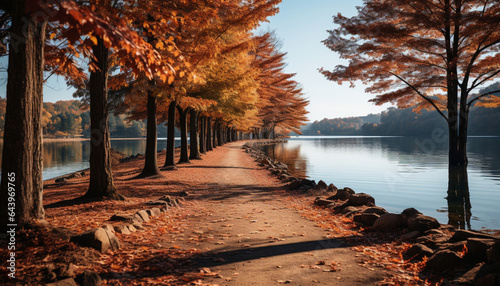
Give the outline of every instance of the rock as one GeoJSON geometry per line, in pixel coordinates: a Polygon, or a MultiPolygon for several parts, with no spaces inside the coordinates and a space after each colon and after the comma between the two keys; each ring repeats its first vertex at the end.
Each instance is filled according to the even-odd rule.
{"type": "Polygon", "coordinates": [[[406,216],[401,214],[387,213],[388,214],[381,215],[374,223],[372,229],[378,231],[384,231],[388,232],[390,231],[394,231],[399,228],[405,227],[406,225],[406,216]]]}
{"type": "Polygon", "coordinates": [[[350,196],[350,195],[354,194],[354,191],[352,189],[348,188],[344,188],[337,191],[336,196],[335,194],[334,199],[341,200],[348,200],[350,196]]]}
{"type": "Polygon", "coordinates": [[[324,207],[335,203],[334,201],[323,199],[319,197],[317,197],[314,202],[315,205],[324,207]]]}
{"type": "Polygon", "coordinates": [[[400,239],[403,241],[412,241],[418,238],[421,234],[421,232],[419,231],[412,231],[407,233],[403,235],[402,235],[400,239]]]}
{"type": "Polygon", "coordinates": [[[406,260],[412,260],[419,261],[423,259],[425,257],[431,257],[434,253],[434,251],[430,248],[425,245],[421,244],[416,244],[411,247],[403,254],[403,258],[406,260]]]}
{"type": "Polygon", "coordinates": [[[147,214],[151,217],[159,217],[157,216],[161,215],[161,210],[158,208],[151,208],[153,209],[146,210],[147,214]]]}
{"type": "Polygon", "coordinates": [[[115,225],[114,228],[115,232],[120,233],[126,235],[131,234],[130,230],[129,229],[126,225],[115,225]]]}
{"type": "Polygon", "coordinates": [[[299,188],[297,189],[301,191],[303,192],[306,192],[312,189],[313,189],[313,187],[309,185],[303,185],[299,188]]]}
{"type": "Polygon", "coordinates": [[[438,251],[432,255],[429,259],[426,264],[426,269],[434,270],[439,271],[451,270],[459,266],[462,262],[462,258],[456,253],[447,249],[438,251]]]}
{"type": "Polygon", "coordinates": [[[115,231],[113,226],[109,224],[104,224],[100,227],[106,230],[110,231],[114,233],[115,231]]]}
{"type": "Polygon", "coordinates": [[[422,213],[419,212],[419,211],[413,208],[409,208],[405,209],[402,213],[402,214],[406,215],[407,219],[408,218],[415,216],[422,213]]]}
{"type": "Polygon", "coordinates": [[[59,178],[55,180],[55,183],[67,183],[67,179],[65,178],[59,178]]]}
{"type": "Polygon", "coordinates": [[[129,223],[139,222],[139,223],[143,222],[141,220],[133,216],[129,215],[119,214],[114,214],[110,219],[110,221],[121,221],[129,223]]]}
{"type": "Polygon", "coordinates": [[[500,262],[497,262],[493,264],[486,264],[481,267],[478,272],[476,276],[476,285],[481,286],[496,286],[500,285],[500,262]]]}
{"type": "Polygon", "coordinates": [[[78,286],[78,285],[73,278],[69,278],[62,280],[51,283],[45,284],[45,286],[78,286]]]}
{"type": "Polygon", "coordinates": [[[174,207],[178,206],[177,200],[174,198],[169,197],[171,196],[165,196],[161,198],[158,200],[164,201],[166,202],[168,206],[170,206],[174,207]]]}
{"type": "Polygon", "coordinates": [[[306,186],[315,187],[316,185],[316,184],[314,180],[304,179],[301,180],[301,184],[302,186],[306,186]]]}
{"type": "Polygon", "coordinates": [[[343,214],[349,217],[350,216],[363,212],[361,211],[363,210],[358,207],[354,206],[348,206],[344,208],[343,208],[341,212],[343,214]]]}
{"type": "Polygon", "coordinates": [[[145,222],[149,222],[150,220],[150,218],[146,210],[140,210],[136,212],[136,215],[139,215],[141,219],[145,222]]]}
{"type": "Polygon", "coordinates": [[[409,230],[414,231],[419,231],[424,232],[431,229],[435,229],[439,228],[440,224],[439,223],[435,218],[421,214],[415,214],[417,215],[409,216],[407,223],[409,230]]]}
{"type": "Polygon", "coordinates": [[[358,193],[356,194],[351,194],[349,197],[349,204],[353,206],[360,206],[375,205],[375,199],[371,196],[367,194],[363,193],[358,193]]]}
{"type": "Polygon", "coordinates": [[[480,264],[471,269],[461,276],[454,280],[455,285],[473,285],[475,284],[474,281],[475,280],[478,273],[482,266],[482,264],[480,264]]]}
{"type": "Polygon", "coordinates": [[[338,189],[334,184],[330,184],[329,186],[328,184],[327,190],[328,192],[332,192],[336,193],[338,190],[338,189]]]}
{"type": "Polygon", "coordinates": [[[422,243],[434,249],[439,245],[444,243],[448,241],[450,237],[449,235],[441,234],[434,234],[432,235],[427,235],[419,237],[416,241],[419,243],[422,243]]]}
{"type": "Polygon", "coordinates": [[[469,238],[467,241],[467,253],[465,257],[469,259],[469,258],[477,260],[481,262],[487,262],[488,258],[487,253],[488,249],[492,248],[495,242],[496,241],[492,239],[476,238],[469,238]]]}
{"type": "Polygon", "coordinates": [[[85,176],[87,174],[85,173],[87,172],[84,171],[80,172],[81,177],[82,176],[85,176]]]}
{"type": "Polygon", "coordinates": [[[466,242],[457,242],[455,243],[440,243],[436,245],[439,248],[436,250],[443,250],[447,249],[452,251],[455,252],[459,253],[464,251],[465,247],[467,247],[467,246],[466,242]]]}
{"type": "Polygon", "coordinates": [[[374,222],[380,217],[378,214],[372,213],[366,213],[362,212],[364,213],[354,215],[353,220],[356,222],[361,223],[367,226],[373,226],[374,222]]]}
{"type": "Polygon", "coordinates": [[[132,226],[137,229],[143,229],[143,228],[142,224],[138,222],[134,222],[133,224],[132,222],[132,226]]]}
{"type": "Polygon", "coordinates": [[[190,195],[189,193],[185,191],[182,191],[177,194],[179,197],[186,197],[190,195]]]}
{"type": "Polygon", "coordinates": [[[384,208],[376,206],[372,206],[374,207],[370,207],[364,210],[363,213],[372,213],[380,215],[386,214],[388,213],[384,208]]]}
{"type": "Polygon", "coordinates": [[[102,282],[101,278],[97,272],[90,270],[86,270],[81,274],[76,277],[75,280],[79,285],[84,286],[99,286],[103,283],[102,282]]]}
{"type": "Polygon", "coordinates": [[[106,230],[102,228],[97,228],[85,232],[79,235],[71,237],[70,241],[85,246],[93,248],[99,251],[104,252],[109,249],[113,250],[118,250],[120,246],[120,243],[117,237],[110,231],[106,230]]]}
{"type": "Polygon", "coordinates": [[[349,206],[349,201],[347,200],[343,200],[345,201],[337,201],[332,205],[327,206],[332,209],[337,213],[341,212],[344,208],[349,206]]]}
{"type": "Polygon", "coordinates": [[[493,245],[487,252],[487,256],[489,264],[490,263],[495,263],[500,262],[500,240],[497,240],[493,245]]]}
{"type": "Polygon", "coordinates": [[[299,180],[294,180],[296,181],[292,181],[288,186],[289,189],[292,190],[297,190],[301,185],[301,181],[299,180]]]}
{"type": "Polygon", "coordinates": [[[317,184],[315,188],[318,189],[322,190],[326,190],[328,187],[326,183],[322,180],[320,180],[317,184]]]}
{"type": "Polygon", "coordinates": [[[70,179],[75,178],[80,178],[81,176],[81,174],[79,173],[74,173],[70,175],[66,178],[70,179]]]}
{"type": "Polygon", "coordinates": [[[470,238],[481,238],[492,239],[496,239],[495,237],[487,234],[478,232],[460,229],[458,229],[458,231],[457,229],[452,237],[451,236],[450,242],[453,242],[464,241],[470,238]]]}
{"type": "Polygon", "coordinates": [[[159,206],[167,206],[167,202],[162,200],[155,200],[157,201],[152,201],[146,202],[146,205],[159,206]]]}
{"type": "Polygon", "coordinates": [[[131,224],[126,224],[126,226],[129,230],[131,232],[135,232],[138,230],[131,224]]]}

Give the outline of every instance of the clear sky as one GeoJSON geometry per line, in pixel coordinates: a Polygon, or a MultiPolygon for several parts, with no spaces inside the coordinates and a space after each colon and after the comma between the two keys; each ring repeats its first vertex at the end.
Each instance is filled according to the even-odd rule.
{"type": "Polygon", "coordinates": [[[298,74],[295,79],[302,84],[305,95],[310,101],[308,118],[312,121],[327,118],[358,116],[380,112],[387,109],[388,105],[382,106],[377,106],[367,101],[375,95],[364,93],[365,87],[360,84],[351,89],[348,84],[340,85],[334,82],[329,81],[318,72],[318,68],[332,69],[339,64],[347,63],[340,59],[338,55],[320,43],[328,37],[327,31],[335,28],[332,17],[338,13],[347,16],[352,16],[356,14],[356,6],[362,5],[362,0],[284,0],[280,5],[280,13],[270,18],[270,22],[262,24],[260,31],[273,30],[283,43],[281,51],[287,53],[287,63],[286,72],[298,74]]]}
{"type": "MultiPolygon", "coordinates": [[[[287,52],[287,63],[286,72],[298,74],[295,79],[302,85],[305,96],[310,100],[308,117],[311,121],[339,117],[360,116],[372,113],[378,113],[386,109],[387,105],[381,107],[367,101],[375,95],[364,93],[364,86],[358,85],[354,88],[349,88],[348,84],[340,85],[334,82],[329,81],[318,72],[318,68],[333,69],[336,65],[344,63],[337,55],[320,42],[328,37],[327,31],[335,28],[332,16],[341,13],[346,16],[355,15],[356,11],[355,7],[362,4],[362,0],[284,0],[280,5],[280,13],[270,18],[270,22],[261,24],[260,31],[275,31],[276,35],[283,43],[282,52],[287,52]]],[[[72,99],[73,89],[68,89],[63,78],[53,76],[46,84],[44,90],[44,101],[49,102],[72,99]]],[[[0,95],[5,98],[6,71],[0,74],[0,95]]],[[[6,56],[0,60],[0,68],[6,67],[6,56]]]]}

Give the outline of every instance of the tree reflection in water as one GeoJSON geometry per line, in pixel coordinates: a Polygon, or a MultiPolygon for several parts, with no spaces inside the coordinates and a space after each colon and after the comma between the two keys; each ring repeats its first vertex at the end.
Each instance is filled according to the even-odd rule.
{"type": "Polygon", "coordinates": [[[448,223],[453,226],[462,229],[471,229],[471,208],[468,178],[467,167],[465,166],[456,167],[450,166],[449,171],[448,196],[447,195],[448,209],[448,216],[449,220],[448,223]]]}
{"type": "Polygon", "coordinates": [[[278,143],[280,144],[266,145],[259,146],[260,149],[271,158],[280,162],[285,163],[288,167],[290,174],[298,178],[306,178],[307,166],[307,160],[305,156],[301,155],[301,146],[299,145],[294,147],[286,146],[282,143],[278,143]]]}

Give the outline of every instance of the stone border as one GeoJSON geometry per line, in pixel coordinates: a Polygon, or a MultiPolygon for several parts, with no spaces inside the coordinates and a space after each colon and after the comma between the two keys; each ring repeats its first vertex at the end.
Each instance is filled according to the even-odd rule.
{"type": "MultiPolygon", "coordinates": [[[[180,207],[185,197],[189,195],[187,192],[181,192],[178,197],[165,196],[153,201],[146,202],[145,204],[152,207],[140,210],[134,213],[124,214],[115,214],[105,223],[100,227],[88,230],[82,233],[70,237],[69,240],[83,247],[88,247],[93,248],[101,252],[105,252],[108,250],[116,251],[121,247],[121,243],[115,233],[120,233],[123,235],[128,235],[144,228],[143,223],[148,222],[164,214],[174,207],[180,207]]],[[[80,285],[101,285],[101,279],[98,273],[94,271],[86,271],[76,277],[74,273],[75,265],[71,264],[65,265],[54,266],[54,264],[49,264],[44,271],[47,279],[54,282],[44,285],[49,286],[80,285]]]]}

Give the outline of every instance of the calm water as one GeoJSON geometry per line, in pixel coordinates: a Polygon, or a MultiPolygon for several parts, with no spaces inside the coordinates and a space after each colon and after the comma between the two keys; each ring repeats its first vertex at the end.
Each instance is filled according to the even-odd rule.
{"type": "MultiPolygon", "coordinates": [[[[327,184],[333,183],[339,188],[350,187],[356,191],[370,194],[375,197],[376,203],[391,212],[399,212],[408,207],[414,207],[423,213],[437,218],[442,223],[449,223],[447,195],[448,185],[447,142],[437,142],[428,138],[404,137],[363,137],[334,136],[330,137],[306,137],[292,138],[286,143],[270,147],[266,151],[270,156],[287,163],[295,175],[316,180],[324,180],[327,184]]],[[[500,147],[500,137],[469,137],[468,151],[469,159],[468,176],[472,217],[464,219],[466,228],[477,229],[487,228],[500,230],[500,147]]]]}
{"type": "MultiPolygon", "coordinates": [[[[44,180],[53,178],[83,169],[89,168],[90,145],[90,141],[68,141],[64,142],[43,142],[43,166],[44,164],[43,177],[44,180]]],[[[145,153],[146,145],[146,139],[137,139],[135,140],[111,140],[111,147],[116,150],[123,153],[127,156],[145,153]]],[[[161,150],[166,148],[166,139],[159,137],[157,149],[161,150]]],[[[180,140],[176,138],[176,146],[180,146],[180,140]]],[[[3,147],[3,142],[0,142],[0,151],[3,147]]],[[[0,163],[1,161],[1,151],[0,153],[0,163]]],[[[163,162],[159,162],[159,164],[163,164],[163,162]]]]}

